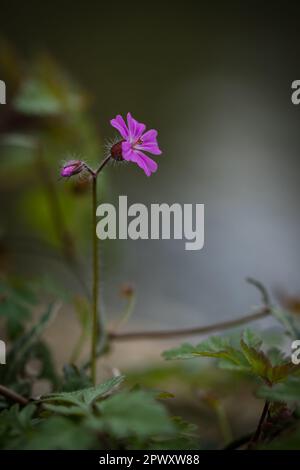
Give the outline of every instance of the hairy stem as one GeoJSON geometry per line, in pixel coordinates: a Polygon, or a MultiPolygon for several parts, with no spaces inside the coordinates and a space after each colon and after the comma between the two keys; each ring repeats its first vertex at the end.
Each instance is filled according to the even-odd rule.
{"type": "Polygon", "coordinates": [[[98,240],[96,232],[97,218],[96,220],[97,200],[97,178],[99,174],[109,161],[110,159],[110,155],[104,159],[96,171],[92,170],[87,164],[86,168],[92,176],[92,212],[93,248],[93,307],[92,330],[91,359],[91,376],[93,384],[95,385],[97,381],[97,373],[96,369],[97,365],[97,357],[99,356],[98,343],[100,343],[102,351],[102,346],[105,342],[106,334],[104,323],[102,319],[102,315],[99,311],[99,269],[98,246],[98,240]]]}
{"type": "Polygon", "coordinates": [[[96,175],[92,177],[92,209],[93,213],[92,217],[93,243],[93,308],[92,331],[92,336],[91,359],[91,371],[92,381],[95,386],[97,377],[96,371],[97,353],[98,331],[98,298],[99,276],[98,244],[98,241],[96,231],[96,223],[97,195],[97,179],[96,175]]]}
{"type": "Polygon", "coordinates": [[[111,156],[109,154],[101,163],[97,169],[95,173],[96,175],[97,176],[102,170],[110,160],[111,156]]]}

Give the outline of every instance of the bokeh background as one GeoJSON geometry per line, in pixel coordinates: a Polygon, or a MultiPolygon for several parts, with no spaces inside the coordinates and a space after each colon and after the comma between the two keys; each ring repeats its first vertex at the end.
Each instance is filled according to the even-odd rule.
{"type": "MultiPolygon", "coordinates": [[[[0,107],[1,147],[1,272],[31,278],[53,277],[69,293],[84,293],[85,288],[64,264],[74,246],[80,259],[79,277],[90,284],[90,236],[91,230],[89,193],[83,182],[63,182],[58,179],[60,162],[69,154],[82,156],[92,163],[102,160],[106,140],[115,135],[108,121],[117,114],[129,111],[138,119],[159,130],[159,142],[164,154],[158,158],[159,171],[149,179],[134,165],[111,165],[103,175],[99,201],[116,202],[119,194],[126,194],[130,202],[205,203],[205,245],[203,251],[187,252],[182,241],[121,241],[107,242],[101,246],[101,276],[106,315],[110,319],[115,318],[122,303],[118,291],[122,282],[133,282],[137,293],[136,309],[126,329],[184,327],[233,318],[249,312],[260,302],[256,291],[244,281],[247,276],[258,278],[272,289],[297,295],[299,291],[300,239],[299,198],[300,108],[291,104],[291,82],[299,77],[300,44],[298,18],[299,9],[296,2],[263,2],[154,1],[20,2],[1,0],[1,78],[6,80],[8,105],[0,107]],[[56,204],[60,205],[61,214],[57,221],[56,204]]],[[[58,345],[72,339],[72,323],[67,308],[59,326],[53,326],[52,336],[58,345]]],[[[159,355],[160,350],[152,345],[143,345],[146,357],[147,353],[159,355]]],[[[136,361],[136,343],[126,359],[136,361]]],[[[120,363],[125,360],[121,348],[120,363]]]]}

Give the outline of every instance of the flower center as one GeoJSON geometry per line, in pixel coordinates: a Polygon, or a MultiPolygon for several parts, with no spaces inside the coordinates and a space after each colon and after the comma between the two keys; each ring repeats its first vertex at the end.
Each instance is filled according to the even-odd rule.
{"type": "Polygon", "coordinates": [[[143,142],[141,138],[140,138],[133,144],[133,148],[135,145],[142,145],[143,142]]]}
{"type": "MultiPolygon", "coordinates": [[[[117,161],[121,161],[123,160],[122,149],[122,143],[126,140],[121,140],[113,145],[110,150],[110,152],[111,158],[112,158],[117,161]]],[[[143,142],[141,138],[140,138],[136,141],[131,143],[131,148],[134,149],[136,145],[142,145],[143,142]]]]}

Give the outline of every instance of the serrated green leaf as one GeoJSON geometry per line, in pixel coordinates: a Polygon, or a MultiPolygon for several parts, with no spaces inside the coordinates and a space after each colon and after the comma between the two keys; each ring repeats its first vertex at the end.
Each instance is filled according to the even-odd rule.
{"type": "Polygon", "coordinates": [[[271,348],[267,351],[267,356],[269,359],[272,365],[272,366],[281,365],[288,362],[288,359],[282,351],[275,347],[271,348]]]}
{"type": "Polygon", "coordinates": [[[241,347],[250,365],[253,374],[260,377],[268,383],[273,384],[280,382],[299,369],[299,366],[295,365],[289,361],[273,366],[270,359],[262,350],[253,348],[248,346],[242,339],[241,341],[241,347]]]}
{"type": "Polygon", "coordinates": [[[163,355],[167,360],[176,359],[190,359],[199,356],[211,357],[219,359],[218,364],[220,368],[228,369],[252,374],[264,380],[268,383],[278,383],[297,370],[297,366],[295,366],[288,360],[279,362],[279,353],[271,350],[270,359],[267,354],[260,349],[262,342],[260,338],[250,330],[245,331],[240,342],[240,347],[233,347],[229,338],[216,337],[212,337],[195,346],[189,344],[185,344],[180,347],[164,352],[163,355]]]}
{"type": "Polygon", "coordinates": [[[51,412],[52,413],[65,416],[80,416],[82,417],[86,415],[86,410],[83,409],[80,404],[74,403],[74,405],[67,406],[65,405],[59,404],[55,405],[50,403],[44,403],[43,405],[43,409],[44,409],[51,412]]]}
{"type": "Polygon", "coordinates": [[[260,397],[265,398],[271,401],[288,403],[293,402],[300,402],[300,377],[290,377],[283,383],[278,383],[271,387],[269,386],[263,386],[258,390],[257,395],[260,397]]]}
{"type": "Polygon", "coordinates": [[[3,410],[0,414],[0,449],[10,449],[19,448],[20,443],[25,440],[29,436],[33,429],[33,416],[36,411],[36,407],[34,404],[30,404],[25,407],[21,409],[17,404],[7,409],[3,410]]]}
{"type": "Polygon", "coordinates": [[[61,385],[61,390],[59,391],[66,392],[72,392],[91,387],[92,384],[90,376],[88,376],[85,370],[79,369],[73,364],[70,365],[68,364],[64,366],[63,371],[64,377],[63,381],[61,385]]]}
{"type": "Polygon", "coordinates": [[[253,347],[248,346],[242,338],[240,345],[244,354],[251,367],[252,372],[259,377],[266,378],[268,374],[268,370],[270,370],[272,366],[269,360],[264,353],[260,350],[253,347]]]}
{"type": "Polygon", "coordinates": [[[262,345],[262,340],[260,336],[255,332],[253,330],[246,328],[243,332],[243,340],[249,347],[258,348],[262,345]]]}
{"type": "Polygon", "coordinates": [[[248,364],[243,355],[238,349],[232,347],[228,338],[224,338],[215,336],[217,337],[211,337],[195,346],[189,344],[185,344],[180,347],[164,352],[163,355],[167,360],[176,359],[189,359],[202,356],[216,358],[222,360],[221,364],[225,365],[225,363],[228,367],[233,366],[233,368],[241,370],[248,370],[248,364]]]}
{"type": "Polygon", "coordinates": [[[162,434],[171,435],[175,433],[175,427],[168,415],[165,407],[154,399],[152,394],[139,390],[140,391],[122,392],[117,394],[104,401],[96,404],[100,414],[99,418],[94,416],[90,418],[89,424],[94,430],[106,432],[117,438],[123,439],[132,436],[137,436],[143,439],[162,434]]]}
{"type": "Polygon", "coordinates": [[[21,449],[30,450],[75,450],[88,449],[94,446],[96,441],[95,436],[87,430],[83,424],[79,426],[76,422],[64,417],[53,416],[37,424],[32,434],[26,440],[22,442],[21,449]]]}
{"type": "Polygon", "coordinates": [[[71,392],[67,392],[55,393],[43,396],[40,400],[43,403],[52,403],[56,405],[60,404],[71,405],[78,407],[87,411],[91,406],[94,403],[101,398],[103,398],[114,391],[123,381],[125,377],[123,376],[118,376],[111,379],[95,387],[91,387],[84,389],[76,391],[71,392]]]}

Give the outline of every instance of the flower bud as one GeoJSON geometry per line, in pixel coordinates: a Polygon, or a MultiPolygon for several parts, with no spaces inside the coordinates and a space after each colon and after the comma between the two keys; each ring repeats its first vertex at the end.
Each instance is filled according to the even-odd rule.
{"type": "Polygon", "coordinates": [[[111,158],[117,161],[122,161],[123,159],[122,150],[122,146],[123,140],[121,140],[113,145],[110,150],[110,152],[111,158]]]}
{"type": "Polygon", "coordinates": [[[130,298],[135,294],[135,290],[133,285],[130,283],[124,283],[121,287],[120,292],[122,297],[130,299],[128,298],[130,298]]]}
{"type": "Polygon", "coordinates": [[[71,160],[66,163],[65,163],[61,169],[60,175],[63,177],[70,177],[80,173],[84,168],[84,162],[83,162],[79,160],[71,160]]]}

